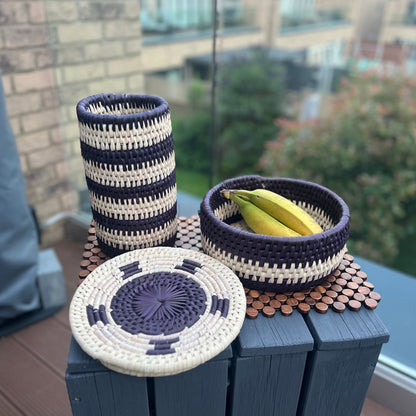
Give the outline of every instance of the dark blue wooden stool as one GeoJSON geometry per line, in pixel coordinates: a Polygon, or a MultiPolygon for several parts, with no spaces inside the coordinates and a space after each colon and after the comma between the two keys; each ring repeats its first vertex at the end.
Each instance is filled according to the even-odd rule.
{"type": "Polygon", "coordinates": [[[149,415],[148,404],[148,395],[146,378],[139,378],[122,374],[109,370],[96,360],[93,359],[83,352],[74,339],[72,339],[69,352],[66,379],[67,388],[74,416],[130,415],[134,410],[137,414],[146,416],[149,415]]]}
{"type": "Polygon", "coordinates": [[[73,338],[70,347],[66,377],[67,388],[74,416],[125,416],[135,415],[146,416],[156,414],[160,416],[188,415],[209,416],[224,414],[226,405],[229,366],[232,355],[232,350],[230,346],[217,356],[206,363],[186,372],[172,376],[150,378],[130,376],[112,371],[84,353],[73,338]]]}
{"type": "Polygon", "coordinates": [[[298,312],[286,317],[278,313],[272,319],[260,315],[254,320],[246,320],[240,333],[235,343],[235,355],[231,375],[231,389],[229,415],[236,416],[291,415],[296,413],[308,351],[313,349],[314,341],[302,317],[298,312]]]}
{"type": "Polygon", "coordinates": [[[108,369],[84,353],[75,341],[71,341],[66,378],[67,387],[74,416],[140,415],[173,416],[195,415],[202,416],[228,415],[233,416],[313,415],[326,416],[359,416],[382,344],[388,341],[389,335],[385,327],[375,312],[363,308],[357,312],[346,310],[342,315],[329,310],[326,314],[320,314],[313,310],[305,317],[296,312],[287,318],[278,313],[272,318],[258,317],[254,320],[246,320],[238,337],[232,345],[212,360],[192,370],[173,376],[153,378],[141,378],[120,374],[108,369]]]}
{"type": "Polygon", "coordinates": [[[362,307],[360,311],[354,312],[347,309],[344,313],[340,314],[330,311],[325,314],[320,314],[313,310],[306,317],[306,322],[315,340],[315,349],[309,354],[299,406],[297,415],[344,416],[359,416],[361,411],[375,366],[383,343],[388,342],[389,336],[387,329],[374,311],[370,311],[362,307]]]}

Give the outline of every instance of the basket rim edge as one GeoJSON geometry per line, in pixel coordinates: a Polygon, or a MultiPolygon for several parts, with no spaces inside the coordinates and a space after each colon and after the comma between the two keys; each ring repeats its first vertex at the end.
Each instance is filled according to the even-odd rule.
{"type": "Polygon", "coordinates": [[[213,187],[206,193],[201,203],[201,211],[213,221],[217,223],[220,228],[237,235],[246,236],[259,241],[269,240],[273,241],[290,242],[298,243],[302,242],[315,241],[318,239],[331,237],[331,235],[336,234],[348,227],[350,219],[350,212],[348,207],[344,200],[333,191],[326,187],[317,183],[300,179],[284,177],[265,177],[258,175],[245,175],[224,180],[213,187]],[[319,233],[305,236],[291,237],[269,236],[247,232],[247,231],[237,229],[227,224],[223,221],[216,217],[209,207],[209,203],[211,196],[228,182],[234,181],[242,178],[268,182],[278,180],[287,182],[305,184],[305,185],[317,187],[329,194],[341,205],[342,213],[339,221],[331,229],[319,233]]]}

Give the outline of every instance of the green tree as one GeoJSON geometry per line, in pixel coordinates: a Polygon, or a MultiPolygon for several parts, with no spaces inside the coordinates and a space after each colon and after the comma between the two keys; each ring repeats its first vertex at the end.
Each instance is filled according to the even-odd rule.
{"type": "Polygon", "coordinates": [[[188,96],[189,107],[191,110],[189,114],[185,115],[174,115],[172,118],[172,127],[175,145],[175,157],[178,168],[202,173],[207,173],[210,168],[209,152],[210,150],[210,136],[211,116],[209,110],[209,105],[206,98],[207,96],[206,89],[200,80],[194,80],[191,85],[188,96]]]}
{"type": "Polygon", "coordinates": [[[350,250],[368,258],[388,264],[392,262],[397,254],[399,240],[413,232],[416,216],[416,80],[400,76],[388,77],[367,73],[353,76],[351,80],[343,80],[339,93],[333,98],[331,114],[323,120],[304,123],[282,120],[278,121],[282,128],[277,138],[267,144],[261,162],[264,174],[275,176],[287,176],[308,179],[328,187],[343,197],[350,209],[351,215],[350,250]]]}
{"type": "Polygon", "coordinates": [[[284,72],[280,64],[273,59],[268,50],[255,49],[245,56],[228,60],[220,63],[218,75],[217,138],[215,145],[216,170],[221,179],[259,170],[257,164],[265,143],[275,137],[277,130],[274,120],[283,114],[284,72]]]}

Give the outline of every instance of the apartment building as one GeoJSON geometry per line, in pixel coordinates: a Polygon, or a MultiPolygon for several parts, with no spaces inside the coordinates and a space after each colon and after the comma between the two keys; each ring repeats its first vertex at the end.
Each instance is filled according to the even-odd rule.
{"type": "MultiPolygon", "coordinates": [[[[283,0],[279,1],[267,0],[258,1],[248,0],[227,0],[218,2],[217,23],[218,27],[216,45],[218,53],[233,52],[253,47],[261,46],[290,52],[303,51],[305,56],[305,64],[314,66],[325,65],[340,67],[344,65],[349,51],[349,47],[355,36],[359,13],[358,2],[354,1],[347,3],[337,0],[283,0]]],[[[213,37],[212,23],[213,17],[210,0],[199,1],[193,0],[169,1],[143,0],[141,4],[141,20],[143,37],[142,52],[144,57],[143,68],[146,88],[154,90],[159,85],[170,98],[182,99],[186,98],[186,86],[182,83],[187,80],[186,62],[200,56],[212,55],[213,37]],[[181,85],[182,94],[178,94],[176,85],[181,85]]]]}

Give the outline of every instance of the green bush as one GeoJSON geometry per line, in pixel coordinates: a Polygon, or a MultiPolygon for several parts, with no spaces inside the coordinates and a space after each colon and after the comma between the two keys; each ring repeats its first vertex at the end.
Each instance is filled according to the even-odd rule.
{"type": "Polygon", "coordinates": [[[209,103],[206,96],[206,91],[200,81],[194,80],[188,97],[191,113],[185,116],[176,116],[172,118],[172,126],[174,133],[176,161],[179,168],[202,173],[215,171],[216,180],[258,171],[258,161],[263,151],[265,142],[274,138],[278,130],[274,120],[283,114],[284,78],[283,68],[270,55],[268,51],[261,49],[254,49],[241,57],[228,60],[220,63],[217,79],[216,122],[216,140],[212,143],[212,118],[209,103]],[[211,163],[215,164],[211,170],[211,163]]]}
{"type": "Polygon", "coordinates": [[[191,170],[202,173],[208,172],[210,165],[209,153],[211,117],[208,111],[198,111],[187,116],[180,116],[172,117],[172,129],[174,133],[175,153],[177,166],[182,169],[191,170]]]}
{"type": "Polygon", "coordinates": [[[368,73],[354,76],[349,80],[343,80],[339,93],[333,98],[331,114],[325,120],[303,123],[286,120],[279,120],[282,129],[276,140],[268,143],[261,161],[263,173],[273,176],[287,176],[308,179],[328,187],[343,197],[350,209],[351,215],[349,250],[363,256],[389,265],[397,255],[399,241],[414,231],[416,213],[416,80],[400,76],[384,77],[368,73]]]}
{"type": "Polygon", "coordinates": [[[186,115],[176,115],[172,116],[172,126],[175,148],[175,156],[177,168],[202,173],[207,173],[210,169],[210,154],[211,132],[211,117],[206,98],[206,90],[203,84],[199,80],[194,80],[190,88],[188,96],[189,108],[192,110],[186,115]]]}
{"type": "Polygon", "coordinates": [[[255,49],[245,56],[221,63],[218,75],[217,138],[215,146],[216,169],[220,178],[227,178],[258,170],[257,164],[264,148],[264,143],[274,138],[278,130],[274,120],[283,114],[283,98],[285,91],[283,87],[284,79],[284,71],[280,64],[276,62],[267,50],[255,49]]]}

